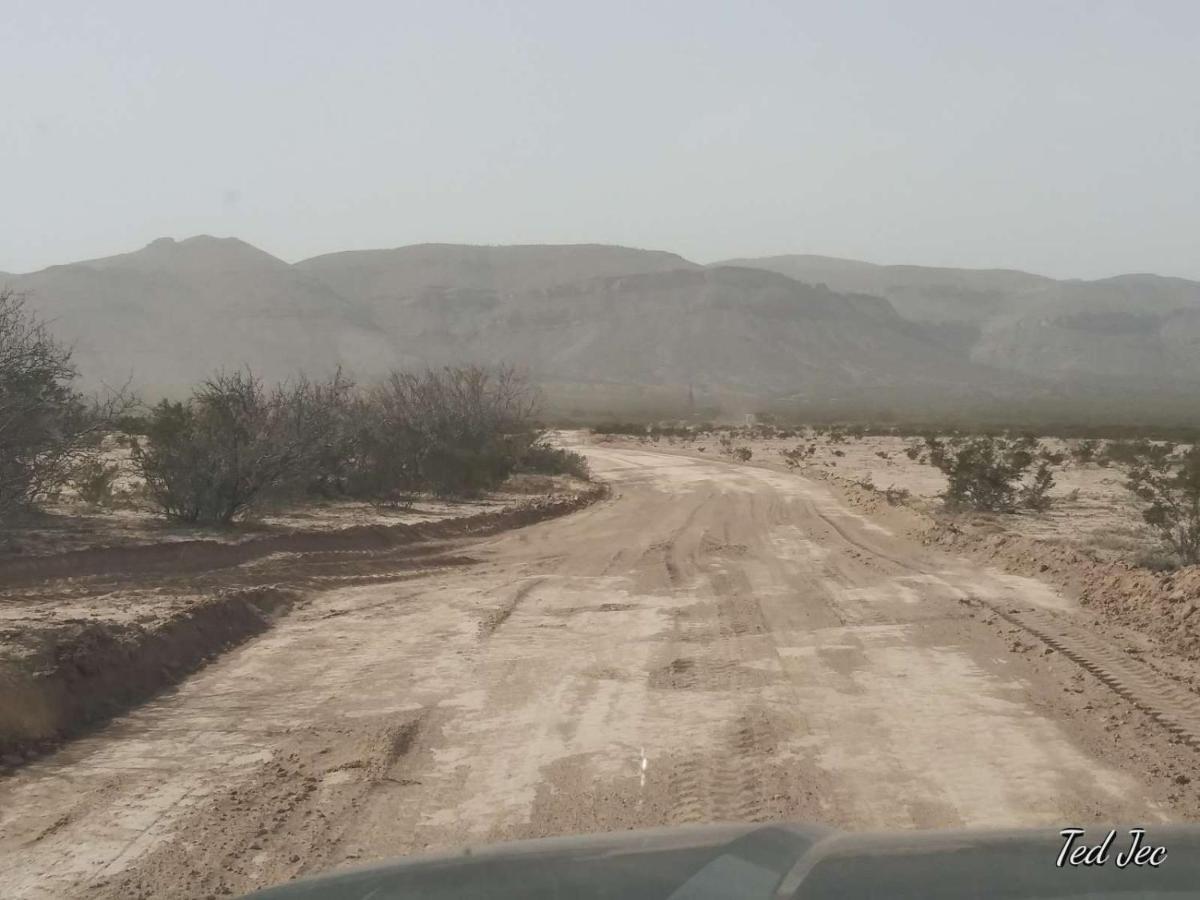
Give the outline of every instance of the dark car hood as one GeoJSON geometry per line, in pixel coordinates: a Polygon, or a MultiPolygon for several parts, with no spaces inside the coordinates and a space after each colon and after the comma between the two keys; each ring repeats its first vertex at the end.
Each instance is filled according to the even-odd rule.
{"type": "MultiPolygon", "coordinates": [[[[263,900],[400,900],[667,900],[811,900],[829,898],[883,898],[899,900],[1066,898],[1200,898],[1200,826],[1180,825],[1149,828],[1145,841],[1167,849],[1167,857],[1158,867],[1116,867],[1116,854],[1130,843],[1130,828],[1118,828],[1105,865],[1056,866],[1064,840],[1058,830],[905,832],[873,834],[839,832],[817,826],[776,824],[772,825],[716,825],[657,829],[591,836],[546,839],[466,849],[454,855],[410,859],[299,881],[250,895],[263,900]]],[[[1110,829],[1092,826],[1082,842],[1098,845],[1110,829]]]]}

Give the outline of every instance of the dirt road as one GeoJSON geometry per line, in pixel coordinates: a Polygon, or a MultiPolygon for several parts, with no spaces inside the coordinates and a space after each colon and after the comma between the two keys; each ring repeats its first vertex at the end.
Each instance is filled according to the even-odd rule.
{"type": "Polygon", "coordinates": [[[615,487],[612,497],[569,517],[451,547],[475,561],[402,581],[336,589],[318,595],[263,636],[213,662],[177,689],[0,783],[0,896],[9,897],[219,896],[343,864],[501,839],[710,820],[808,819],[853,828],[1056,824],[1108,820],[1150,822],[1189,816],[1172,776],[1196,757],[1177,731],[1159,730],[1133,694],[1123,695],[998,612],[1070,623],[1071,605],[1045,586],[925,551],[846,509],[828,488],[797,476],[642,451],[589,448],[593,469],[615,487]]]}

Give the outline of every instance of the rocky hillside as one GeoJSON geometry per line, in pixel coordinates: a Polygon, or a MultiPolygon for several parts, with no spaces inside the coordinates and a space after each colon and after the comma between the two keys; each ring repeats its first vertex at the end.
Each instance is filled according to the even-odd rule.
{"type": "Polygon", "coordinates": [[[591,395],[593,404],[647,390],[674,402],[728,396],[808,403],[867,400],[877,409],[907,399],[1030,397],[1067,402],[1107,380],[1136,391],[1182,393],[1200,372],[1200,284],[1176,279],[1132,275],[1100,282],[1063,282],[1018,272],[886,267],[820,257],[780,257],[703,267],[670,253],[597,245],[482,247],[431,245],[329,254],[291,265],[238,240],[197,237],[181,241],[161,239],[136,252],[0,278],[0,283],[27,294],[30,303],[76,351],[76,360],[88,383],[132,383],[145,394],[178,393],[216,369],[247,365],[271,380],[301,370],[318,375],[340,365],[361,379],[393,368],[458,362],[515,363],[526,366],[535,378],[577,399],[591,395]]]}
{"type": "Polygon", "coordinates": [[[161,239],[134,253],[52,267],[29,275],[8,277],[6,285],[27,295],[28,302],[75,351],[75,362],[89,383],[122,384],[131,379],[136,387],[155,393],[177,393],[218,368],[248,365],[266,378],[278,378],[302,368],[317,374],[345,361],[380,366],[396,355],[391,342],[359,307],[294,267],[239,240],[196,237],[181,241],[161,239]]]}
{"type": "Polygon", "coordinates": [[[931,326],[973,360],[1003,370],[1033,374],[1063,385],[1087,381],[1146,389],[1173,389],[1200,382],[1200,282],[1150,275],[1128,275],[1096,281],[1058,280],[1011,270],[978,270],[880,265],[815,256],[794,255],[735,260],[729,263],[764,268],[810,284],[822,283],[837,291],[859,291],[886,298],[906,319],[931,326]]]}

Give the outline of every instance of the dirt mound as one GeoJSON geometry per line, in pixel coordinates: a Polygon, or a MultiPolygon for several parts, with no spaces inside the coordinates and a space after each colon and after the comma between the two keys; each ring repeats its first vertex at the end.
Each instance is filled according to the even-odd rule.
{"type": "Polygon", "coordinates": [[[55,627],[3,635],[11,655],[0,662],[0,762],[12,767],[52,747],[56,742],[149,697],[166,684],[177,681],[215,654],[267,629],[274,616],[286,611],[297,597],[279,588],[262,587],[202,597],[161,621],[148,625],[82,620],[55,627]]]}
{"type": "Polygon", "coordinates": [[[162,573],[176,574],[236,566],[274,554],[363,549],[384,549],[420,541],[484,533],[501,528],[518,526],[578,509],[600,496],[601,487],[554,497],[534,499],[512,507],[430,523],[352,526],[333,531],[295,532],[232,543],[206,539],[165,542],[118,547],[104,547],[0,561],[0,587],[12,587],[60,577],[162,573]]]}
{"type": "MultiPolygon", "coordinates": [[[[260,633],[310,591],[341,585],[356,576],[338,575],[289,579],[287,584],[240,587],[232,577],[233,586],[183,596],[157,597],[142,611],[119,620],[116,600],[109,596],[109,607],[96,609],[95,617],[46,619],[29,614],[8,617],[0,635],[0,773],[39,755],[63,740],[142,701],[194,671],[216,655],[260,633]]],[[[350,527],[337,532],[298,533],[231,544],[206,540],[80,551],[11,562],[0,571],[0,584],[11,585],[62,577],[193,572],[233,567],[274,554],[384,549],[451,537],[483,536],[573,512],[608,494],[606,486],[596,485],[585,490],[527,501],[516,506],[452,520],[412,525],[350,527]]],[[[262,578],[265,572],[257,566],[253,577],[262,578]]],[[[303,572],[293,558],[290,565],[303,572]]]]}
{"type": "Polygon", "coordinates": [[[1084,552],[1069,546],[1052,544],[1013,534],[981,534],[946,524],[937,524],[926,533],[925,542],[987,559],[1010,571],[1050,580],[1079,598],[1082,605],[1100,612],[1109,620],[1143,633],[1163,647],[1188,659],[1200,659],[1200,566],[1192,566],[1169,572],[1156,572],[1123,562],[1098,562],[1084,552]]]}

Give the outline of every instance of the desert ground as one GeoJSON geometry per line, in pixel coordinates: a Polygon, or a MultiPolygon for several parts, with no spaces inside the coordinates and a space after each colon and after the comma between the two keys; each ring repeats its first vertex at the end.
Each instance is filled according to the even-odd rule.
{"type": "MultiPolygon", "coordinates": [[[[1089,606],[1050,566],[1029,576],[915,526],[922,510],[892,506],[828,475],[846,462],[791,472],[756,448],[751,464],[737,464],[707,450],[571,438],[609,494],[565,515],[507,528],[432,531],[400,547],[290,548],[183,577],[201,593],[284,584],[299,597],[260,630],[143,704],[10,770],[0,784],[0,894],[12,898],[222,896],[341,866],[510,839],[708,821],[802,820],[855,829],[1200,821],[1200,697],[1188,686],[1188,658],[1089,606]]],[[[73,603],[149,595],[183,583],[151,569],[137,573],[79,571],[39,578],[34,593],[42,615],[52,615],[55,594],[73,603]]],[[[905,486],[917,504],[938,489],[863,446],[877,487],[905,486]]],[[[1093,534],[1127,527],[1081,483],[1075,502],[1094,503],[1093,534]]],[[[1047,516],[1019,523],[1033,530],[1057,527],[1047,516]]],[[[11,586],[3,603],[13,611],[23,587],[11,586]]]]}

